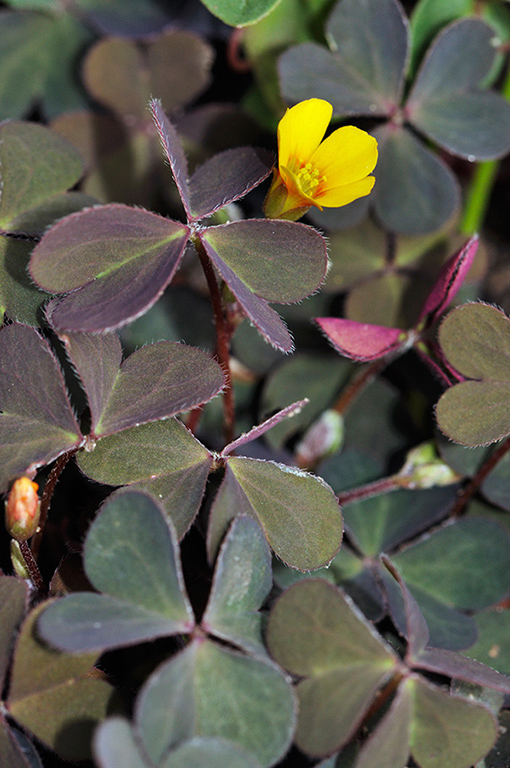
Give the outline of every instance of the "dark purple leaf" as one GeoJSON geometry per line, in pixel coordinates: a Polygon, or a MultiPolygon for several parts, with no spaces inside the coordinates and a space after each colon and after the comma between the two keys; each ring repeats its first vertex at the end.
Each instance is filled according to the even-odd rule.
{"type": "Polygon", "coordinates": [[[441,270],[420,314],[418,324],[429,315],[436,319],[448,306],[458,292],[474,260],[478,248],[479,236],[473,236],[463,247],[446,262],[441,270]]]}
{"type": "Polygon", "coordinates": [[[194,219],[200,219],[210,215],[215,211],[234,201],[243,197],[269,175],[274,164],[274,158],[269,152],[249,147],[243,147],[227,150],[214,156],[195,171],[189,182],[191,202],[191,209],[194,219]]]}
{"type": "Polygon", "coordinates": [[[315,318],[316,322],[338,352],[342,355],[358,361],[364,361],[375,360],[403,348],[407,340],[407,333],[401,329],[361,323],[343,318],[315,318]]]}
{"type": "Polygon", "coordinates": [[[426,648],[419,653],[416,657],[411,659],[412,666],[417,669],[421,669],[497,690],[510,694],[510,678],[479,662],[452,651],[444,649],[426,648]]]}
{"type": "Polygon", "coordinates": [[[0,330],[0,454],[0,491],[5,491],[9,480],[22,473],[33,474],[38,467],[48,463],[66,451],[80,444],[82,438],[78,424],[68,400],[61,370],[46,341],[33,329],[27,326],[14,324],[0,330]]]}
{"type": "Polygon", "coordinates": [[[251,219],[208,228],[200,237],[209,254],[212,248],[226,265],[258,296],[270,302],[289,303],[299,301],[317,290],[323,281],[327,270],[327,254],[325,239],[312,228],[300,223],[277,220],[261,220],[251,219]]]}
{"type": "Polygon", "coordinates": [[[151,110],[155,124],[159,134],[162,146],[169,163],[188,219],[192,219],[190,195],[190,191],[188,181],[188,172],[187,161],[178,135],[174,127],[164,112],[160,102],[154,98],[151,102],[151,110]]]}
{"type": "Polygon", "coordinates": [[[241,305],[249,319],[265,339],[275,347],[285,352],[291,352],[294,347],[292,338],[283,321],[264,299],[258,297],[241,281],[230,267],[225,263],[208,243],[204,240],[204,245],[209,257],[228,286],[241,305]]]}
{"type": "Polygon", "coordinates": [[[377,215],[386,228],[397,233],[412,235],[429,233],[440,228],[452,218],[459,206],[460,200],[459,185],[452,171],[417,138],[407,128],[388,125],[373,131],[379,143],[379,159],[376,172],[377,180],[372,197],[377,215]]]}
{"type": "Polygon", "coordinates": [[[479,90],[480,83],[490,70],[497,50],[493,44],[494,29],[479,19],[471,18],[458,20],[446,27],[433,43],[420,70],[406,106],[407,117],[412,124],[450,152],[473,160],[500,157],[510,149],[510,104],[501,96],[493,92],[479,90]]]}
{"type": "Polygon", "coordinates": [[[59,302],[52,302],[49,311],[55,327],[62,330],[98,332],[118,327],[146,311],[159,297],[177,269],[188,238],[189,230],[183,225],[146,211],[118,204],[113,204],[85,210],[67,217],[50,229],[33,251],[30,268],[32,276],[37,284],[49,286],[52,293],[76,291],[59,302]]]}
{"type": "Polygon", "coordinates": [[[96,435],[105,435],[120,431],[129,427],[166,418],[199,405],[209,400],[221,391],[225,382],[222,370],[218,363],[202,351],[179,343],[162,341],[142,348],[133,353],[121,366],[100,419],[96,426],[96,435]]]}
{"type": "Polygon", "coordinates": [[[76,333],[67,335],[63,334],[59,337],[65,346],[66,351],[82,382],[87,398],[91,413],[91,431],[95,432],[96,427],[110,396],[118,375],[122,357],[122,349],[119,337],[115,334],[95,334],[76,333]]]}

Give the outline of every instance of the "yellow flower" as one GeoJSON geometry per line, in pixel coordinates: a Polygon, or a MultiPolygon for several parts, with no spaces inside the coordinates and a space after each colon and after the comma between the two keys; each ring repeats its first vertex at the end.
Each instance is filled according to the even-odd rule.
{"type": "Polygon", "coordinates": [[[377,143],[374,137],[353,126],[345,126],[337,129],[322,142],[333,113],[332,105],[325,100],[313,98],[302,102],[287,110],[278,126],[278,167],[274,172],[273,180],[264,205],[265,213],[268,218],[298,219],[312,206],[319,208],[343,206],[370,193],[376,179],[369,175],[375,167],[377,160],[377,143]]]}

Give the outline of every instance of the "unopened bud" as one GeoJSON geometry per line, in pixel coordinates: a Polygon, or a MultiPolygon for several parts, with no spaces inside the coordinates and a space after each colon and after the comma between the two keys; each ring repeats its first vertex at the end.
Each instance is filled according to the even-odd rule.
{"type": "Polygon", "coordinates": [[[308,466],[338,451],[342,444],[344,435],[344,425],[342,415],[333,410],[328,410],[323,412],[319,418],[311,425],[296,448],[296,459],[299,467],[308,466]]]}
{"type": "Polygon", "coordinates": [[[401,478],[406,478],[405,486],[414,489],[426,489],[438,486],[445,486],[459,482],[462,477],[443,461],[438,455],[434,444],[430,441],[422,443],[409,451],[404,465],[399,474],[401,478]]]}
{"type": "Polygon", "coordinates": [[[5,503],[5,513],[6,527],[8,532],[12,538],[20,542],[25,541],[32,537],[36,531],[39,523],[40,509],[40,502],[37,492],[39,486],[27,477],[21,477],[14,481],[5,503]]]}

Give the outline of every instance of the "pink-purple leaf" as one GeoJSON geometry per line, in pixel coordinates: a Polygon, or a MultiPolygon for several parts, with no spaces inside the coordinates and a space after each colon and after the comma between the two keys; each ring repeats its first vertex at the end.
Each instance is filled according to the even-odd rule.
{"type": "Polygon", "coordinates": [[[21,473],[35,474],[36,468],[48,463],[63,453],[79,445],[82,440],[80,429],[69,402],[61,370],[46,341],[31,327],[14,324],[0,330],[0,444],[0,492],[5,491],[10,479],[21,473]]]}
{"type": "Polygon", "coordinates": [[[241,147],[227,150],[213,156],[195,171],[189,182],[191,211],[194,219],[200,219],[210,215],[215,211],[234,201],[243,197],[268,176],[274,163],[274,159],[271,154],[265,151],[248,147],[241,147]]]}
{"type": "Polygon", "coordinates": [[[52,304],[49,311],[53,324],[60,330],[97,332],[117,328],[145,312],[159,297],[172,278],[180,262],[189,234],[186,226],[150,212],[118,204],[113,204],[85,210],[65,218],[52,227],[34,250],[30,265],[31,275],[35,282],[53,293],[75,291],[72,295],[52,304]]]}
{"type": "Polygon", "coordinates": [[[170,165],[188,220],[193,218],[191,211],[192,208],[188,180],[188,170],[186,157],[183,150],[182,145],[176,130],[166,115],[159,100],[153,99],[150,104],[153,118],[161,141],[162,147],[170,165]]]}
{"type": "Polygon", "coordinates": [[[163,341],[142,348],[133,353],[120,367],[101,416],[96,426],[96,435],[108,435],[139,424],[160,420],[197,406],[211,399],[223,388],[225,382],[222,370],[218,363],[202,351],[180,343],[163,341]]]}
{"type": "Polygon", "coordinates": [[[331,343],[340,354],[358,361],[371,361],[385,356],[403,347],[407,340],[407,333],[401,329],[361,323],[343,318],[316,318],[316,321],[331,343]]]}
{"type": "Polygon", "coordinates": [[[474,260],[478,248],[479,238],[475,235],[467,241],[465,245],[446,262],[440,272],[432,290],[429,295],[420,314],[418,323],[430,315],[436,318],[446,309],[458,292],[474,260]]]}

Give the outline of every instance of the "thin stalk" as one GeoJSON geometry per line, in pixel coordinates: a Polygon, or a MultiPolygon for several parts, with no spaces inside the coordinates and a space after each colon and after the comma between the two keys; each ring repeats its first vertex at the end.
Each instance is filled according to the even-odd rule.
{"type": "MultiPolygon", "coordinates": [[[[500,160],[489,160],[478,164],[474,172],[469,188],[460,225],[460,230],[463,234],[470,235],[474,234],[480,230],[483,223],[500,164],[500,160]]],[[[510,100],[510,65],[507,65],[507,71],[501,92],[504,97],[510,100]]]]}
{"type": "Polygon", "coordinates": [[[376,360],[363,368],[355,375],[353,379],[342,392],[332,409],[341,414],[345,413],[350,404],[373,379],[388,365],[389,361],[388,357],[384,357],[376,360]]]}
{"type": "Polygon", "coordinates": [[[466,506],[472,497],[480,487],[485,479],[494,468],[502,459],[510,449],[510,436],[504,441],[503,441],[481,466],[461,492],[454,504],[450,512],[450,517],[458,517],[463,513],[466,506]]]}
{"type": "Polygon", "coordinates": [[[26,541],[19,542],[20,550],[31,578],[32,582],[40,593],[46,593],[46,586],[43,579],[31,549],[26,541]]]}
{"type": "Polygon", "coordinates": [[[51,471],[45,484],[41,498],[40,516],[38,528],[36,533],[32,538],[32,546],[31,553],[35,559],[37,559],[42,539],[44,528],[52,498],[56,484],[63,470],[71,458],[76,453],[76,449],[65,453],[57,459],[51,471]]]}
{"type": "Polygon", "coordinates": [[[339,493],[337,497],[340,504],[345,504],[366,499],[378,495],[400,489],[406,486],[405,479],[396,474],[364,485],[350,490],[339,493]]]}
{"type": "Polygon", "coordinates": [[[223,394],[224,422],[225,439],[227,443],[232,442],[234,435],[235,409],[230,363],[230,338],[229,327],[226,321],[221,294],[212,265],[200,240],[196,238],[194,242],[208,285],[215,322],[216,334],[216,349],[218,360],[224,372],[226,385],[223,394]]]}

